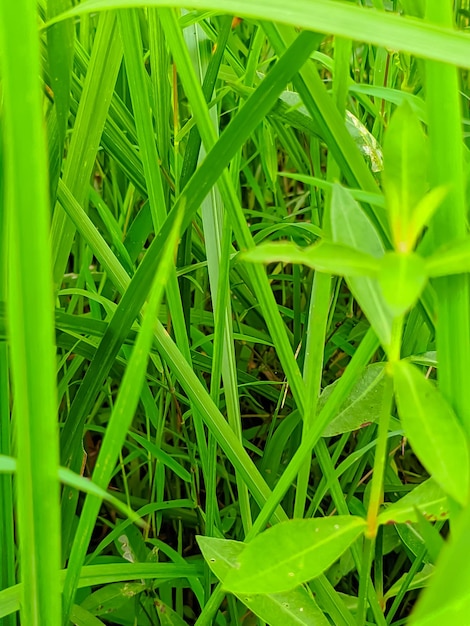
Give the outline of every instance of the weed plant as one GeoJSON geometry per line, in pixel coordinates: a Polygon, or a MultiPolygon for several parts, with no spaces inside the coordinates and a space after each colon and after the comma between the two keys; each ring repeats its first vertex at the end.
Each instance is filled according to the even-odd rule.
{"type": "Polygon", "coordinates": [[[470,317],[469,304],[470,240],[468,232],[470,1],[462,0],[186,0],[182,7],[167,0],[3,0],[0,6],[0,202],[2,270],[0,281],[0,619],[1,626],[204,625],[426,626],[470,624],[470,461],[470,317]]]}

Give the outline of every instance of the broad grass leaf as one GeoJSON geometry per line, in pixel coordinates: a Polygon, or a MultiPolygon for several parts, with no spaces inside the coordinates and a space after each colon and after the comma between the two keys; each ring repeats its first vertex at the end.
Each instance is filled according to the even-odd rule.
{"type": "Polygon", "coordinates": [[[418,518],[417,511],[427,519],[432,521],[443,520],[447,518],[449,514],[449,507],[448,498],[444,490],[432,479],[428,479],[419,485],[398,501],[388,505],[378,516],[378,524],[387,524],[418,523],[418,518]]]}
{"type": "Polygon", "coordinates": [[[414,451],[423,465],[441,487],[459,503],[464,504],[468,501],[469,481],[469,454],[467,437],[452,408],[431,381],[425,378],[416,367],[403,360],[394,364],[393,369],[394,384],[399,414],[406,434],[410,441],[414,451]]]}
{"type": "MultiPolygon", "coordinates": [[[[332,235],[334,242],[349,246],[366,253],[379,259],[384,255],[384,247],[373,225],[348,190],[338,185],[334,185],[332,194],[331,223],[332,235]]],[[[384,298],[377,280],[373,278],[358,276],[347,278],[348,285],[384,347],[389,347],[391,340],[391,334],[393,315],[384,298]]]]}
{"type": "Polygon", "coordinates": [[[440,248],[431,256],[426,259],[426,269],[430,277],[437,277],[455,274],[466,273],[470,271],[470,236],[460,241],[454,242],[440,248]]]}
{"type": "MultiPolygon", "coordinates": [[[[322,436],[327,437],[357,430],[367,423],[376,421],[380,413],[384,384],[384,364],[379,363],[366,367],[336,416],[325,429],[322,436]]],[[[322,410],[338,381],[336,381],[324,389],[319,399],[318,406],[318,413],[322,410]]]]}
{"type": "MultiPolygon", "coordinates": [[[[326,626],[330,624],[312,597],[302,588],[297,588],[283,593],[251,594],[253,593],[235,594],[254,614],[272,626],[288,626],[292,625],[319,626],[326,626]]],[[[244,543],[228,540],[198,536],[197,541],[202,553],[209,566],[216,576],[223,582],[230,571],[239,566],[239,557],[247,547],[244,543]]]]}
{"type": "MultiPolygon", "coordinates": [[[[335,2],[328,0],[299,0],[287,6],[283,0],[252,0],[249,4],[244,0],[189,0],[184,4],[187,8],[215,10],[252,18],[284,22],[296,27],[300,24],[305,28],[347,37],[353,33],[356,40],[363,40],[384,47],[403,50],[416,55],[465,67],[470,67],[470,60],[468,56],[468,40],[465,34],[455,30],[439,27],[421,20],[405,20],[392,12],[373,11],[347,3],[335,2]]],[[[88,0],[81,3],[65,14],[62,19],[86,13],[123,7],[142,6],[144,0],[88,0]]],[[[167,6],[168,0],[146,0],[146,6],[167,6]]]]}
{"type": "Polygon", "coordinates": [[[280,243],[275,242],[263,244],[252,250],[243,254],[242,258],[252,262],[256,261],[266,263],[276,262],[293,263],[299,263],[313,268],[319,271],[342,276],[375,276],[379,269],[379,261],[370,254],[364,253],[346,245],[323,241],[311,246],[301,248],[290,242],[280,243]]]}
{"type": "Polygon", "coordinates": [[[387,206],[394,245],[397,250],[405,252],[413,249],[415,241],[414,233],[410,233],[410,226],[413,210],[425,194],[427,190],[428,167],[427,144],[423,129],[419,120],[409,104],[405,102],[402,106],[398,107],[393,115],[385,137],[384,146],[384,156],[385,166],[383,178],[387,206]]]}
{"type": "Polygon", "coordinates": [[[240,565],[238,569],[232,569],[226,577],[224,585],[227,590],[236,593],[278,593],[286,591],[321,574],[362,534],[366,527],[366,522],[362,518],[351,516],[337,516],[318,519],[292,520],[275,525],[259,535],[249,543],[239,557],[240,565]]]}
{"type": "Polygon", "coordinates": [[[423,258],[416,254],[407,254],[392,252],[385,254],[381,261],[379,276],[379,281],[383,296],[389,307],[395,315],[402,315],[412,307],[417,301],[427,281],[427,276],[425,263],[423,258]]]}

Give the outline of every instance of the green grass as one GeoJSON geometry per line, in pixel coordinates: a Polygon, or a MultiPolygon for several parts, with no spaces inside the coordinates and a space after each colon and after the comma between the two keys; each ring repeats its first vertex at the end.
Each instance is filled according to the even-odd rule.
{"type": "Polygon", "coordinates": [[[334,626],[468,624],[468,558],[470,397],[467,380],[470,354],[468,192],[470,3],[466,0],[296,0],[189,0],[184,3],[124,0],[32,0],[0,4],[0,201],[2,266],[0,292],[0,624],[165,626],[246,624],[334,626]]]}

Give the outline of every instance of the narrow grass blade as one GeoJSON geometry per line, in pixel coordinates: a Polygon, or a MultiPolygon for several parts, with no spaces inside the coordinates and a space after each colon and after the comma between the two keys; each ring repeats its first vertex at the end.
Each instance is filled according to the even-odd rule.
{"type": "MultiPolygon", "coordinates": [[[[51,26],[47,33],[49,74],[55,103],[58,132],[58,158],[61,163],[69,113],[72,72],[74,32],[72,19],[51,26]]],[[[47,4],[48,20],[72,7],[70,0],[49,0],[47,4]]]]}
{"type": "MultiPolygon", "coordinates": [[[[114,14],[109,13],[100,17],[99,24],[80,102],[64,167],[63,180],[81,206],[85,205],[88,198],[88,189],[92,172],[112,94],[122,57],[122,45],[116,30],[116,19],[114,14]]],[[[74,233],[74,227],[60,206],[56,206],[54,213],[51,232],[54,269],[53,275],[56,287],[60,286],[70,252],[74,233]]]]}
{"type": "MultiPolygon", "coordinates": [[[[99,487],[106,489],[137,406],[146,371],[148,356],[151,346],[156,316],[163,294],[170,268],[172,264],[182,215],[175,223],[170,237],[166,243],[153,283],[143,323],[121,385],[119,393],[100,450],[93,474],[93,481],[99,487]]],[[[64,624],[68,620],[80,572],[101,502],[100,498],[88,496],[85,502],[69,561],[68,573],[64,586],[64,624]]]]}
{"type": "Polygon", "coordinates": [[[8,214],[10,266],[8,290],[8,327],[15,410],[18,466],[17,479],[17,533],[20,549],[22,588],[21,621],[27,625],[59,624],[61,605],[59,576],[60,556],[60,523],[59,508],[57,403],[52,280],[51,275],[51,253],[49,245],[49,217],[47,168],[40,85],[40,55],[35,1],[20,4],[0,3],[0,39],[2,43],[2,85],[5,120],[4,139],[6,174],[5,182],[8,214]]]}

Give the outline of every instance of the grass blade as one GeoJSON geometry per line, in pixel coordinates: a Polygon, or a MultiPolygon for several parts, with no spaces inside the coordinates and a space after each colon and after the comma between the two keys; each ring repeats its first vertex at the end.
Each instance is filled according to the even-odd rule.
{"type": "Polygon", "coordinates": [[[59,623],[61,607],[59,574],[60,558],[60,538],[57,407],[53,304],[51,272],[51,252],[49,246],[49,212],[46,155],[40,86],[40,61],[35,2],[25,2],[20,5],[2,3],[0,7],[0,38],[2,45],[3,94],[5,111],[4,141],[5,145],[6,177],[5,182],[8,214],[10,264],[8,300],[9,337],[16,420],[18,470],[17,475],[17,490],[18,536],[20,549],[22,588],[21,621],[32,626],[59,623]],[[44,449],[44,441],[48,445],[47,454],[44,449]]]}

